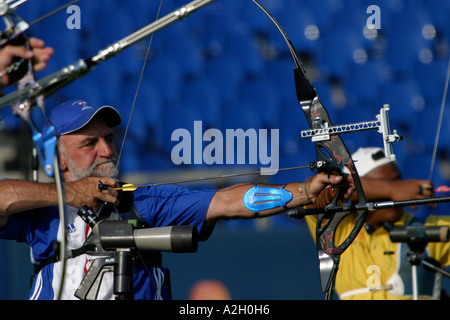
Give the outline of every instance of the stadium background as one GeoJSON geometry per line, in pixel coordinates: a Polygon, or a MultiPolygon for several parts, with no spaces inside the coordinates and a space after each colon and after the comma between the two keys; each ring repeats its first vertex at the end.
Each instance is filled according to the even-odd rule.
{"type": "MultiPolygon", "coordinates": [[[[300,139],[300,130],[308,129],[305,117],[296,99],[292,70],[294,65],[283,39],[269,19],[249,0],[219,0],[154,35],[121,160],[121,178],[132,183],[159,182],[259,169],[260,166],[204,165],[173,165],[169,154],[176,143],[170,140],[171,131],[178,128],[193,129],[193,120],[202,120],[203,128],[234,129],[280,129],[280,167],[303,165],[315,160],[314,146],[310,141],[300,139]]],[[[374,120],[383,104],[390,104],[391,127],[405,138],[393,147],[405,177],[427,179],[430,173],[431,159],[449,55],[450,35],[450,2],[446,0],[315,0],[260,0],[281,24],[304,60],[308,74],[335,125],[374,120]],[[373,3],[381,8],[381,29],[369,30],[365,24],[370,15],[365,9],[373,3]]],[[[303,222],[281,215],[269,219],[220,223],[209,241],[200,245],[198,254],[167,254],[166,263],[172,270],[174,298],[185,299],[190,285],[202,278],[216,278],[226,283],[234,299],[322,299],[314,244],[303,222]]],[[[27,34],[44,39],[56,52],[47,69],[36,75],[40,78],[74,62],[78,59],[91,57],[100,50],[151,22],[156,18],[159,1],[83,0],[77,4],[81,10],[81,29],[67,29],[66,22],[70,14],[63,11],[31,27],[27,34]]],[[[95,104],[110,104],[119,109],[124,120],[119,132],[123,134],[130,112],[149,41],[147,39],[106,62],[46,100],[48,109],[67,99],[80,98],[95,104]]],[[[3,178],[30,178],[30,139],[27,127],[7,109],[2,109],[0,170],[3,178]]],[[[3,241],[0,245],[0,299],[23,299],[27,297],[29,275],[32,271],[26,245],[3,241]]],[[[449,184],[450,129],[448,125],[450,101],[447,99],[433,179],[435,186],[449,184]]],[[[246,180],[279,183],[302,180],[311,175],[309,170],[279,172],[276,176],[252,177],[197,183],[185,187],[200,188],[217,187],[246,180]]],[[[65,0],[29,1],[18,8],[17,14],[29,22],[63,5],[65,0]]],[[[361,146],[382,146],[381,135],[374,131],[345,134],[343,139],[351,153],[361,146]]],[[[179,0],[163,0],[160,17],[187,3],[179,0]]],[[[422,218],[430,214],[446,214],[449,206],[440,205],[433,209],[422,207],[418,213],[422,218]]]]}

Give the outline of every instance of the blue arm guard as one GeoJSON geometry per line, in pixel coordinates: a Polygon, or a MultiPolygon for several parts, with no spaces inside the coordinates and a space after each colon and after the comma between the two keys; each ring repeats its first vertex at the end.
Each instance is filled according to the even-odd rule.
{"type": "Polygon", "coordinates": [[[247,191],[244,196],[243,200],[245,205],[249,210],[254,211],[256,215],[263,210],[284,206],[293,198],[292,193],[284,189],[284,187],[280,188],[268,187],[260,187],[257,185],[247,191]]]}

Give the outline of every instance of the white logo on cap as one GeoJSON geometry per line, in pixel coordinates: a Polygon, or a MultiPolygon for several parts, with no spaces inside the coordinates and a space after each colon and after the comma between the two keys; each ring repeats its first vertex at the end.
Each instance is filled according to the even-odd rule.
{"type": "Polygon", "coordinates": [[[74,102],[73,105],[78,104],[76,105],[81,105],[82,107],[82,111],[89,109],[94,109],[94,107],[87,105],[87,102],[79,100],[78,100],[74,102]]]}

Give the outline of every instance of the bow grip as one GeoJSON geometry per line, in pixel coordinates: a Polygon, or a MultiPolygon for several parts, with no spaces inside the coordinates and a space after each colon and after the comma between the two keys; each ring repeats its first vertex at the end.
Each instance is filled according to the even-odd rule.
{"type": "Polygon", "coordinates": [[[315,207],[313,208],[323,208],[330,204],[337,196],[339,192],[339,189],[337,185],[327,185],[321,192],[317,197],[314,202],[313,206],[315,207]]]}
{"type": "MultiPolygon", "coordinates": [[[[25,75],[28,71],[28,63],[25,63],[22,58],[16,57],[12,60],[12,64],[17,63],[19,63],[15,69],[9,73],[9,82],[10,84],[14,84],[24,77],[25,75]]],[[[6,45],[19,46],[27,46],[27,38],[22,34],[17,34],[19,35],[15,35],[4,44],[0,47],[4,48],[6,45]]]]}
{"type": "MultiPolygon", "coordinates": [[[[325,187],[316,198],[313,205],[314,208],[323,208],[330,205],[333,206],[337,206],[341,192],[342,188],[346,186],[347,185],[344,179],[342,182],[338,184],[330,184],[325,187]]],[[[334,174],[336,175],[341,174],[339,173],[341,172],[333,171],[329,174],[334,174]]]]}

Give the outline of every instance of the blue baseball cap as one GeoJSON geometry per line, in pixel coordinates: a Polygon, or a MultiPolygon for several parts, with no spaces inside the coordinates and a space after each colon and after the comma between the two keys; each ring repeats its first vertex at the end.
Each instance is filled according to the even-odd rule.
{"type": "Polygon", "coordinates": [[[84,100],[70,100],[55,107],[50,111],[49,118],[51,122],[54,126],[59,136],[71,133],[82,128],[91,121],[94,117],[98,115],[106,122],[109,127],[114,127],[120,124],[122,119],[120,113],[114,108],[110,106],[105,106],[97,107],[90,104],[84,100]]]}

